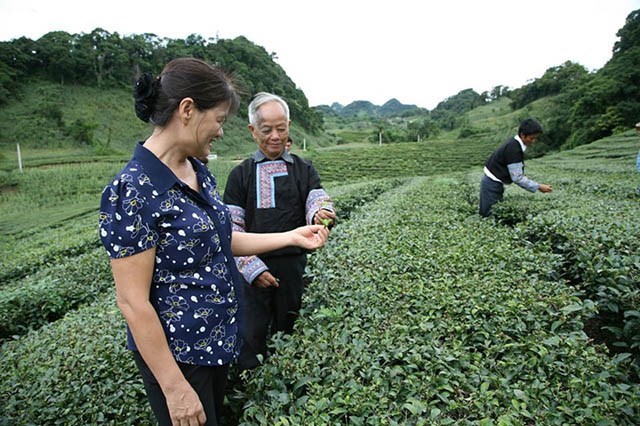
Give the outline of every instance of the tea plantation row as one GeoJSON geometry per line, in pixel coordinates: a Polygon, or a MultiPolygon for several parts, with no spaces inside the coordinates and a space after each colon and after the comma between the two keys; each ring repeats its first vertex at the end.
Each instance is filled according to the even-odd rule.
{"type": "MultiPolygon", "coordinates": [[[[553,194],[533,196],[511,187],[497,210],[495,219],[481,220],[476,213],[480,167],[461,173],[491,150],[486,143],[465,146],[413,144],[377,147],[362,151],[338,149],[315,154],[314,160],[327,187],[337,202],[341,217],[328,246],[312,255],[304,311],[293,336],[277,336],[273,342],[274,356],[248,377],[232,376],[226,416],[250,424],[640,424],[640,390],[638,386],[638,284],[640,280],[638,250],[639,179],[633,168],[638,139],[628,135],[526,163],[529,175],[555,185],[553,194]],[[409,177],[447,173],[436,177],[409,177]]],[[[153,424],[141,383],[124,345],[124,322],[115,305],[108,262],[96,239],[95,208],[101,187],[122,165],[98,164],[46,169],[9,177],[16,190],[0,194],[0,228],[9,237],[0,241],[0,250],[11,255],[0,258],[0,339],[4,339],[0,353],[0,424],[153,424]]],[[[232,163],[213,162],[214,173],[223,181],[232,163]]]]}
{"type": "MultiPolygon", "coordinates": [[[[124,323],[121,315],[116,307],[113,292],[108,290],[113,286],[106,255],[99,247],[44,267],[39,271],[0,288],[0,329],[5,334],[29,332],[10,341],[5,341],[0,352],[0,424],[10,425],[51,424],[153,424],[141,383],[129,353],[125,348],[124,323]],[[66,317],[57,318],[68,311],[66,317]]],[[[375,199],[382,193],[403,183],[400,178],[365,182],[334,190],[341,213],[340,221],[344,223],[354,209],[375,199]]],[[[96,235],[95,214],[92,228],[78,234],[96,235]]],[[[37,259],[37,255],[21,255],[24,262],[37,259]]],[[[84,227],[84,219],[78,225],[84,227]]]]}
{"type": "MultiPolygon", "coordinates": [[[[476,213],[479,171],[436,178],[419,178],[372,203],[334,231],[330,244],[312,258],[313,284],[307,289],[304,312],[294,336],[280,336],[273,342],[274,355],[244,383],[232,399],[243,406],[243,424],[487,424],[574,424],[629,425],[640,423],[640,387],[637,382],[638,360],[635,348],[639,332],[635,324],[622,326],[629,332],[629,342],[619,341],[615,352],[588,334],[585,326],[614,303],[629,321],[637,319],[640,266],[637,255],[639,200],[635,193],[639,180],[633,170],[634,145],[626,138],[626,155],[610,159],[568,154],[532,163],[528,172],[556,185],[554,194],[533,196],[513,187],[507,191],[507,200],[498,210],[496,219],[482,221],[476,213]]],[[[617,142],[611,139],[598,147],[601,154],[617,142]]]]}
{"type": "Polygon", "coordinates": [[[320,172],[324,181],[348,183],[360,180],[375,179],[391,177],[409,177],[419,175],[431,175],[466,169],[470,165],[481,164],[494,148],[495,138],[484,138],[466,142],[451,140],[442,140],[417,143],[401,143],[379,146],[362,147],[354,148],[343,146],[314,153],[310,153],[310,157],[320,172]]]}

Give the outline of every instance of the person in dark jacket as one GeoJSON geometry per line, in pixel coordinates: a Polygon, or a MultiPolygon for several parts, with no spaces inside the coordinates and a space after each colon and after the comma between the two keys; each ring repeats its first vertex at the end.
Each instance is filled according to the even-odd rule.
{"type": "Polygon", "coordinates": [[[525,119],[520,124],[517,135],[507,140],[491,154],[485,163],[483,176],[481,182],[479,212],[481,216],[486,217],[491,216],[491,209],[494,204],[503,200],[504,185],[513,183],[532,193],[539,191],[545,193],[551,192],[553,188],[549,185],[537,183],[526,176],[524,169],[524,153],[527,147],[532,145],[543,131],[541,125],[533,119],[525,119]]]}
{"type": "MultiPolygon", "coordinates": [[[[290,119],[288,104],[280,97],[271,93],[260,92],[254,98],[248,107],[249,129],[259,148],[252,157],[245,160],[230,172],[226,185],[223,199],[230,209],[235,231],[258,233],[287,231],[306,224],[323,224],[329,226],[336,216],[334,207],[329,196],[322,187],[318,173],[311,163],[285,149],[289,134],[290,119]]],[[[297,247],[288,247],[259,256],[237,257],[236,263],[240,272],[246,281],[243,290],[243,343],[238,361],[240,369],[251,369],[259,365],[259,354],[263,358],[267,356],[267,340],[270,334],[277,332],[291,333],[301,306],[303,287],[303,275],[307,261],[307,252],[297,247]]]]}

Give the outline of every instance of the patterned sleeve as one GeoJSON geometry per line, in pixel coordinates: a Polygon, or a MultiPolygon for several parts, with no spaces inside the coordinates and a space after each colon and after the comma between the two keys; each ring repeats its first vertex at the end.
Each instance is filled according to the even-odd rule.
{"type": "Polygon", "coordinates": [[[310,163],[309,168],[310,177],[309,182],[309,189],[305,205],[306,224],[312,224],[315,214],[322,208],[335,212],[335,207],[328,193],[322,188],[319,176],[314,167],[310,163]]]}
{"type": "Polygon", "coordinates": [[[145,187],[152,187],[144,174],[134,176],[125,172],[120,175],[110,184],[106,186],[102,194],[99,216],[99,228],[100,238],[111,258],[120,258],[129,256],[146,250],[155,247],[158,241],[159,234],[156,223],[153,219],[145,193],[145,187]]]}
{"type": "Polygon", "coordinates": [[[321,189],[315,189],[310,191],[307,197],[305,209],[306,209],[306,220],[307,224],[312,224],[315,214],[322,208],[330,211],[335,212],[335,208],[333,203],[329,195],[325,190],[320,188],[321,189]]]}
{"type": "MultiPolygon", "coordinates": [[[[234,257],[237,268],[247,282],[251,284],[261,273],[268,270],[268,268],[261,259],[254,255],[250,256],[244,256],[234,257]]],[[[232,228],[233,232],[245,232],[245,210],[241,207],[234,205],[228,205],[232,220],[232,228]]]]}

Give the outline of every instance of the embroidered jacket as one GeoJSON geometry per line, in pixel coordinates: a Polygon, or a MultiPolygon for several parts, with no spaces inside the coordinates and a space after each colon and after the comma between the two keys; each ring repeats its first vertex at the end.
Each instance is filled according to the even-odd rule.
{"type": "MultiPolygon", "coordinates": [[[[310,162],[294,154],[284,153],[282,157],[272,161],[267,158],[258,150],[252,157],[245,160],[231,171],[225,187],[224,200],[231,212],[234,231],[266,233],[287,231],[306,224],[311,224],[317,211],[322,207],[334,212],[334,207],[329,196],[322,187],[318,173],[310,162]]],[[[254,279],[268,268],[257,256],[236,257],[238,268],[248,283],[252,283],[254,279]]],[[[287,247],[262,256],[291,255],[303,254],[303,250],[297,247],[287,247]]]]}

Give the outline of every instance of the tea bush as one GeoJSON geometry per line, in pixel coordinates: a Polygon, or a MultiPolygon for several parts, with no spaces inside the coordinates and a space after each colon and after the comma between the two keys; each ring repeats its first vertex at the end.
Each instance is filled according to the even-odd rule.
{"type": "MultiPolygon", "coordinates": [[[[614,154],[621,148],[616,148],[616,138],[612,138],[614,147],[605,151],[606,157],[589,145],[576,150],[571,161],[560,162],[555,158],[537,163],[536,168],[543,165],[548,179],[559,183],[552,197],[546,197],[543,202],[537,202],[536,214],[531,214],[517,225],[517,231],[522,237],[537,245],[545,245],[552,252],[560,256],[562,268],[558,270],[558,276],[572,283],[584,298],[595,302],[597,310],[590,318],[594,329],[591,334],[599,341],[607,343],[615,353],[626,352],[633,355],[636,378],[640,376],[640,276],[640,223],[638,219],[640,199],[636,192],[639,177],[632,172],[629,155],[614,154]],[[601,167],[603,159],[607,159],[608,168],[601,167]],[[579,153],[589,153],[580,159],[579,153]]],[[[504,203],[513,209],[524,210],[523,204],[531,204],[523,200],[523,196],[516,196],[514,201],[504,203]]]]}
{"type": "MultiPolygon", "coordinates": [[[[113,285],[107,256],[102,248],[95,248],[82,255],[42,269],[31,276],[26,276],[7,284],[0,296],[0,328],[4,334],[30,332],[3,344],[0,361],[5,368],[0,375],[0,414],[0,424],[22,425],[37,424],[153,424],[142,384],[129,353],[125,348],[125,324],[115,305],[113,293],[103,293],[113,285]],[[77,307],[89,300],[98,300],[89,306],[77,307]],[[51,320],[67,312],[66,316],[47,325],[51,320]]],[[[385,179],[377,181],[349,185],[331,190],[342,215],[340,221],[345,224],[349,214],[385,192],[404,183],[402,179],[385,179]]],[[[35,261],[36,257],[21,257],[24,262],[35,261]]]]}
{"type": "Polygon", "coordinates": [[[97,232],[97,211],[94,206],[88,214],[70,218],[65,218],[54,225],[43,223],[24,230],[4,239],[0,243],[0,251],[11,255],[0,258],[0,291],[5,286],[49,266],[64,262],[69,258],[77,256],[97,248],[100,244],[97,232]]]}
{"type": "Polygon", "coordinates": [[[0,371],[0,424],[11,425],[77,424],[146,425],[154,424],[141,381],[130,354],[125,347],[124,322],[116,306],[113,294],[101,297],[92,305],[69,314],[56,322],[29,333],[18,340],[4,343],[0,352],[0,362],[3,367],[0,371]]]}
{"type": "Polygon", "coordinates": [[[462,179],[416,179],[411,185],[396,189],[352,216],[350,222],[336,228],[329,246],[312,257],[313,284],[307,290],[303,315],[296,327],[298,335],[277,337],[273,344],[275,355],[248,377],[244,390],[234,397],[245,400],[242,424],[590,424],[635,424],[640,418],[639,386],[629,383],[625,372],[630,362],[626,354],[610,358],[602,347],[591,344],[583,329],[583,321],[597,309],[591,301],[578,299],[578,292],[556,274],[562,267],[562,257],[519,237],[517,230],[465,214],[462,179]]]}
{"type": "MultiPolygon", "coordinates": [[[[637,382],[638,312],[638,230],[640,177],[634,170],[637,140],[635,135],[623,135],[526,163],[528,175],[555,186],[553,194],[530,194],[510,186],[493,219],[481,219],[476,212],[482,158],[490,145],[402,144],[402,152],[388,147],[341,151],[342,158],[318,155],[314,160],[329,192],[334,196],[340,218],[327,246],[311,255],[303,310],[294,335],[274,336],[271,356],[253,372],[232,378],[226,413],[243,424],[417,424],[551,424],[640,425],[640,387],[637,382]]],[[[26,333],[3,342],[0,352],[0,425],[63,424],[153,424],[140,379],[125,347],[124,322],[115,305],[106,255],[100,250],[96,232],[98,193],[112,175],[114,163],[92,168],[100,177],[86,177],[97,192],[93,196],[84,188],[47,190],[45,184],[58,185],[87,174],[91,168],[58,168],[62,179],[45,172],[28,177],[7,176],[14,188],[0,196],[0,250],[6,254],[0,260],[0,315],[9,334],[26,333]],[[55,197],[78,199],[76,204],[55,197]]],[[[222,188],[231,163],[209,163],[222,188]]]]}
{"type": "Polygon", "coordinates": [[[23,333],[30,329],[39,327],[60,318],[69,311],[76,308],[82,304],[92,302],[101,294],[113,288],[110,269],[106,254],[102,248],[96,248],[88,251],[78,256],[67,258],[58,263],[54,262],[35,273],[16,282],[5,286],[0,289],[0,340],[23,333]]]}
{"type": "Polygon", "coordinates": [[[354,148],[342,147],[309,153],[324,183],[337,182],[343,184],[358,181],[386,178],[412,177],[418,175],[437,175],[453,171],[463,170],[473,165],[482,163],[491,152],[494,141],[490,137],[465,144],[452,140],[431,141],[416,143],[406,143],[354,148]]]}

